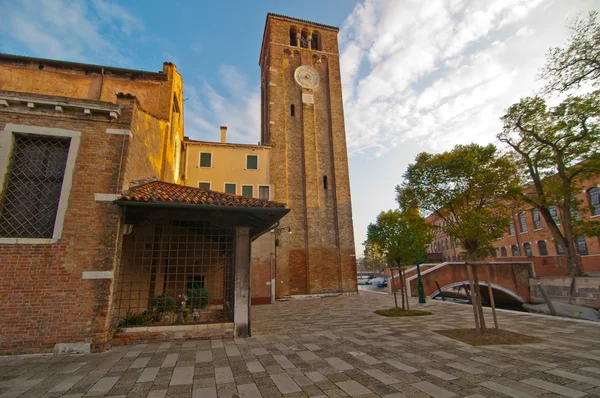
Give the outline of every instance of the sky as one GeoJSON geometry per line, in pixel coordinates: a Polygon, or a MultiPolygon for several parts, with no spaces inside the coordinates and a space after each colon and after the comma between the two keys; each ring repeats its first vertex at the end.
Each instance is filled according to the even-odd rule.
{"type": "Polygon", "coordinates": [[[292,1],[270,0],[214,2],[193,1],[25,0],[0,0],[0,52],[153,71],[160,71],[164,61],[174,62],[184,79],[185,116],[185,135],[193,139],[219,141],[219,125],[228,125],[228,142],[257,143],[260,139],[260,73],[258,61],[266,14],[272,12],[340,27],[341,70],[357,256],[362,255],[367,226],[381,211],[397,208],[394,187],[401,183],[406,168],[420,152],[443,152],[458,144],[495,142],[504,110],[521,98],[536,94],[543,83],[536,77],[549,47],[565,45],[568,35],[566,20],[593,9],[600,10],[600,2],[592,0],[419,0],[314,0],[292,1]]]}

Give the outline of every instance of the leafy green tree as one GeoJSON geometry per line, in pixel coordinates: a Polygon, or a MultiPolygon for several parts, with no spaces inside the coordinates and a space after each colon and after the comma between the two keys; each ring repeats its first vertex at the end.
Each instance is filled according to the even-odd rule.
{"type": "Polygon", "coordinates": [[[408,208],[416,204],[421,211],[430,214],[435,214],[443,221],[439,228],[465,249],[468,260],[485,257],[492,253],[492,243],[504,234],[509,225],[509,216],[508,209],[500,203],[518,184],[516,168],[514,162],[506,156],[500,155],[494,145],[483,146],[476,144],[454,146],[453,150],[438,154],[422,153],[418,155],[414,164],[409,165],[404,175],[405,181],[396,187],[397,200],[402,208],[408,208]]]}
{"type": "Polygon", "coordinates": [[[369,224],[367,231],[367,244],[371,246],[381,255],[395,263],[396,266],[406,265],[425,258],[427,254],[427,245],[430,243],[434,236],[430,226],[425,221],[422,217],[417,216],[398,210],[390,210],[379,214],[375,223],[369,224]]]}
{"type": "Polygon", "coordinates": [[[364,251],[364,257],[362,258],[363,262],[362,266],[364,271],[379,272],[383,272],[387,264],[385,259],[380,252],[376,247],[374,243],[367,240],[364,243],[365,248],[364,251]]]}
{"type": "Polygon", "coordinates": [[[589,82],[597,87],[600,77],[600,25],[596,20],[598,11],[589,12],[588,19],[583,19],[579,16],[570,22],[568,27],[571,32],[568,45],[564,48],[557,47],[549,49],[545,66],[541,70],[540,77],[548,82],[544,89],[545,94],[556,92],[560,93],[579,88],[583,84],[589,82]]]}
{"type": "Polygon", "coordinates": [[[503,117],[503,131],[498,136],[500,141],[507,144],[515,153],[524,182],[529,183],[515,192],[518,199],[538,209],[555,239],[566,251],[568,269],[573,276],[582,274],[577,259],[575,240],[582,235],[596,236],[600,230],[599,223],[581,220],[579,214],[584,208],[574,197],[582,188],[578,182],[584,180],[600,173],[600,90],[583,96],[568,98],[555,107],[549,107],[541,97],[526,98],[511,106],[503,117]]]}
{"type": "MultiPolygon", "coordinates": [[[[411,264],[426,257],[427,251],[427,246],[433,238],[434,234],[430,226],[425,220],[412,210],[405,211],[395,210],[390,210],[379,214],[375,223],[369,224],[367,231],[367,247],[371,247],[381,256],[387,259],[398,267],[411,264]]],[[[402,310],[405,310],[405,298],[408,305],[408,296],[406,295],[402,273],[399,280],[402,299],[402,310]]],[[[394,298],[396,299],[396,291],[394,288],[394,298]]],[[[393,278],[391,283],[395,283],[393,278]]]]}

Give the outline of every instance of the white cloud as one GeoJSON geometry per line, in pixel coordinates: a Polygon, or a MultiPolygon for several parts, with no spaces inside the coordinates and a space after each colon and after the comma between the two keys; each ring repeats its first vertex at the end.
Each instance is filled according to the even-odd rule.
{"type": "Polygon", "coordinates": [[[85,2],[70,0],[47,0],[43,1],[8,1],[0,3],[0,13],[3,17],[0,26],[0,35],[4,38],[0,45],[0,50],[7,52],[18,46],[24,47],[30,53],[36,56],[58,59],[87,62],[99,57],[115,63],[124,63],[125,55],[115,43],[116,37],[144,30],[143,23],[120,6],[111,2],[100,0],[85,2]]]}
{"type": "Polygon", "coordinates": [[[563,45],[567,39],[566,19],[599,5],[591,0],[554,1],[528,0],[363,0],[348,17],[340,30],[341,65],[348,149],[350,153],[350,164],[353,208],[357,254],[361,254],[368,223],[374,221],[379,212],[395,206],[393,187],[402,182],[402,174],[419,151],[436,152],[447,150],[457,144],[494,142],[501,127],[499,119],[507,108],[521,98],[535,93],[542,84],[536,78],[538,69],[543,65],[546,51],[551,46],[563,45]]]}
{"type": "Polygon", "coordinates": [[[498,120],[504,109],[523,96],[531,94],[536,87],[535,72],[542,64],[545,50],[564,34],[565,16],[585,6],[585,2],[542,4],[541,0],[492,0],[483,2],[475,0],[398,1],[366,0],[364,4],[359,4],[345,21],[340,34],[343,83],[349,149],[351,153],[387,150],[398,146],[407,139],[418,138],[438,150],[446,149],[457,143],[492,140],[497,132],[498,120]]]}
{"type": "Polygon", "coordinates": [[[186,135],[193,139],[219,141],[219,125],[228,125],[228,142],[249,143],[256,143],[260,134],[261,101],[259,89],[250,89],[247,79],[236,67],[229,65],[222,65],[219,71],[220,81],[210,84],[203,80],[199,86],[186,84],[185,88],[186,96],[190,98],[186,103],[185,113],[186,135]],[[224,86],[221,93],[214,87],[217,84],[224,86]]]}

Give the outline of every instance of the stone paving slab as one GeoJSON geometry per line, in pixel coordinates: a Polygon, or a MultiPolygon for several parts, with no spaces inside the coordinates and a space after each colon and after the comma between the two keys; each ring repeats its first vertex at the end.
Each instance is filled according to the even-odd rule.
{"type": "MultiPolygon", "coordinates": [[[[432,316],[408,318],[386,318],[374,314],[373,310],[393,307],[393,297],[365,292],[355,296],[332,297],[325,299],[298,300],[253,307],[253,337],[243,339],[173,342],[117,347],[110,352],[84,355],[0,357],[0,397],[138,397],[255,398],[339,397],[356,396],[361,398],[382,397],[390,398],[511,397],[600,397],[600,325],[596,325],[528,314],[498,311],[500,326],[510,331],[541,337],[544,343],[515,346],[472,347],[432,332],[437,329],[472,327],[472,310],[468,306],[432,301],[422,306],[411,300],[411,306],[434,312],[432,316]]],[[[486,308],[486,315],[491,323],[491,315],[486,308]]]]}

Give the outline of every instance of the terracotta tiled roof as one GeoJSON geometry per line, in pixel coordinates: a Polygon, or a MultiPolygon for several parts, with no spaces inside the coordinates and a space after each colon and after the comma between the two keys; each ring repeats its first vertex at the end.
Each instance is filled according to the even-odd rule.
{"type": "Polygon", "coordinates": [[[281,203],[219,192],[191,187],[178,185],[159,181],[154,181],[132,188],[119,197],[118,201],[143,202],[165,203],[182,204],[191,204],[232,207],[265,208],[285,208],[285,204],[281,203]]]}

